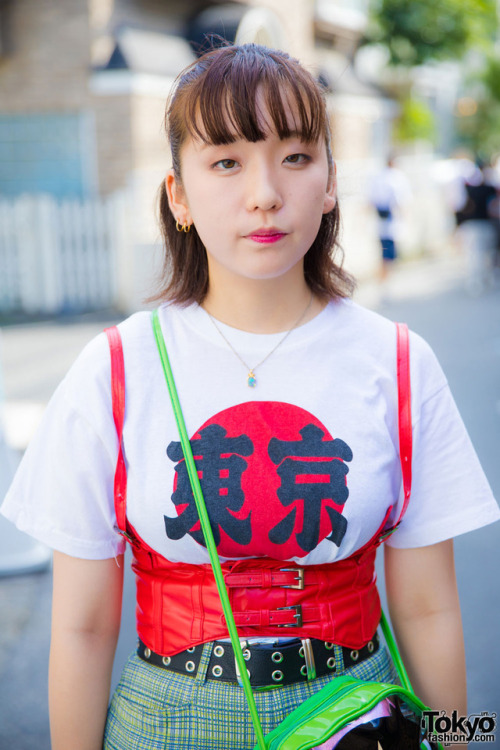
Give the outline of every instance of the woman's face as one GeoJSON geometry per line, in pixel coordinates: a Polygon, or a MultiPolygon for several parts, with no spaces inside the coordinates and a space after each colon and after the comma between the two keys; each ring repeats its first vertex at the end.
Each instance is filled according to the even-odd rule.
{"type": "Polygon", "coordinates": [[[238,277],[256,280],[277,278],[289,273],[303,273],[303,259],[316,237],[323,214],[332,210],[335,204],[335,181],[330,172],[324,139],[309,145],[297,136],[281,140],[274,130],[265,126],[270,119],[263,104],[260,109],[267,134],[266,140],[254,142],[241,139],[227,145],[211,145],[189,137],[181,148],[181,170],[182,184],[178,184],[172,172],[167,175],[167,191],[173,215],[181,222],[193,223],[207,251],[210,285],[219,278],[226,283],[238,277]]]}

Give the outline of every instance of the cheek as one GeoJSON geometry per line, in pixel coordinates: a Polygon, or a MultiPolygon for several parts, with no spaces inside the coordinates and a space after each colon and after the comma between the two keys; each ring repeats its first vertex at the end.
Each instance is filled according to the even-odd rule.
{"type": "Polygon", "coordinates": [[[312,221],[316,221],[320,222],[323,214],[329,211],[334,207],[335,203],[326,192],[324,184],[318,183],[310,190],[306,194],[302,203],[302,210],[303,214],[312,221]]]}
{"type": "Polygon", "coordinates": [[[223,227],[228,219],[228,208],[225,202],[216,198],[213,194],[202,195],[196,195],[197,199],[191,204],[190,209],[193,221],[202,240],[209,241],[213,235],[220,232],[221,227],[223,227]]]}
{"type": "Polygon", "coordinates": [[[200,179],[191,186],[187,196],[189,205],[194,217],[195,214],[206,219],[210,217],[216,218],[227,213],[228,204],[234,195],[221,189],[211,181],[200,179]]]}
{"type": "Polygon", "coordinates": [[[321,165],[317,164],[313,174],[310,175],[310,179],[297,184],[295,187],[299,189],[304,204],[310,207],[312,205],[318,205],[322,206],[331,184],[331,179],[326,165],[321,165]]]}
{"type": "Polygon", "coordinates": [[[224,229],[228,227],[231,219],[232,212],[227,200],[217,194],[212,190],[204,190],[199,184],[196,189],[188,196],[190,214],[199,236],[202,242],[207,249],[212,248],[222,242],[224,236],[224,229]]]}

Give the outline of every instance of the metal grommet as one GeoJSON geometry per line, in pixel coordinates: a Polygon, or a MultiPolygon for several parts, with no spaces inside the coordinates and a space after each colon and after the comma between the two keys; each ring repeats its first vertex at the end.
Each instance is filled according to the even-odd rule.
{"type": "Polygon", "coordinates": [[[374,645],[373,641],[369,641],[367,645],[368,652],[371,653],[372,653],[374,649],[374,645]]]}
{"type": "Polygon", "coordinates": [[[223,668],[219,665],[215,665],[212,669],[212,673],[215,677],[219,677],[221,676],[223,672],[223,668]]]}
{"type": "Polygon", "coordinates": [[[299,657],[300,655],[303,659],[305,655],[304,647],[302,645],[299,649],[299,657]]]}
{"type": "Polygon", "coordinates": [[[224,654],[224,647],[221,645],[216,645],[213,650],[215,656],[220,657],[222,657],[224,654]]]}
{"type": "Polygon", "coordinates": [[[359,657],[359,652],[356,650],[352,650],[350,653],[350,657],[352,661],[357,661],[359,657]]]}
{"type": "Polygon", "coordinates": [[[327,661],[327,665],[329,669],[334,669],[336,665],[336,661],[334,657],[330,657],[327,661]]]}
{"type": "Polygon", "coordinates": [[[167,667],[169,666],[171,662],[171,658],[168,656],[164,656],[163,658],[162,656],[162,661],[163,665],[167,667]]]}
{"type": "Polygon", "coordinates": [[[251,653],[249,649],[247,648],[248,649],[244,649],[242,653],[243,653],[243,657],[245,661],[246,661],[250,660],[251,656],[251,653]]]}
{"type": "Polygon", "coordinates": [[[300,672],[303,676],[307,676],[307,667],[305,664],[301,667],[300,672]]]}
{"type": "Polygon", "coordinates": [[[186,671],[190,673],[194,671],[196,667],[195,663],[192,661],[187,661],[185,665],[185,667],[186,671]]]}
{"type": "Polygon", "coordinates": [[[151,655],[151,651],[150,649],[146,647],[144,650],[144,657],[147,659],[149,659],[151,655]]]}
{"type": "Polygon", "coordinates": [[[197,647],[194,646],[192,647],[190,647],[187,649],[186,650],[187,653],[193,653],[195,652],[195,648],[197,647]]]}
{"type": "Polygon", "coordinates": [[[281,682],[283,679],[283,672],[280,670],[277,670],[273,671],[271,676],[272,676],[273,681],[277,682],[281,682]]]}
{"type": "Polygon", "coordinates": [[[278,651],[274,652],[273,652],[271,657],[273,662],[276,663],[280,663],[284,660],[282,659],[284,658],[282,653],[278,651]]]}
{"type": "Polygon", "coordinates": [[[334,648],[334,644],[329,642],[325,642],[324,644],[326,649],[328,650],[332,650],[334,648]]]}

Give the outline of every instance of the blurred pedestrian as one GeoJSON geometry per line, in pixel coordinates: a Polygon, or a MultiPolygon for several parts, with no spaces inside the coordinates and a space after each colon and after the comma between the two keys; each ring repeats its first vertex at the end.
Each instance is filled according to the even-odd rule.
{"type": "Polygon", "coordinates": [[[411,191],[409,182],[404,173],[395,166],[394,159],[391,155],[383,169],[373,176],[369,186],[369,199],[378,214],[378,234],[382,252],[379,274],[379,279],[382,286],[382,295],[386,294],[385,282],[388,278],[390,269],[398,255],[397,240],[400,235],[401,214],[411,197],[411,191]]]}
{"type": "Polygon", "coordinates": [[[467,202],[467,197],[466,184],[470,179],[474,179],[477,169],[472,155],[461,149],[448,161],[443,162],[446,166],[445,172],[442,179],[446,204],[453,214],[455,226],[459,227],[463,220],[463,210],[467,202]]]}
{"type": "Polygon", "coordinates": [[[461,211],[460,233],[467,260],[467,275],[466,286],[470,293],[479,295],[491,282],[497,252],[498,238],[495,220],[495,212],[497,208],[497,189],[490,178],[490,171],[485,163],[478,159],[476,171],[469,177],[465,183],[466,202],[461,211]]]}
{"type": "Polygon", "coordinates": [[[496,189],[496,195],[489,205],[489,212],[493,222],[496,236],[496,250],[493,263],[494,267],[493,280],[500,281],[500,154],[491,160],[491,165],[487,173],[489,181],[496,189]]]}

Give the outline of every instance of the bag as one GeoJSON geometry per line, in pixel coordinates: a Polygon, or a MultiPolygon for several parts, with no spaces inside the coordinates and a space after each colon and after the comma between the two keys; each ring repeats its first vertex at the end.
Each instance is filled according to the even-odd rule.
{"type": "Polygon", "coordinates": [[[391,219],[392,217],[392,212],[390,208],[386,208],[378,207],[376,208],[379,218],[384,219],[391,219]]]}
{"type": "MultiPolygon", "coordinates": [[[[346,676],[332,678],[330,683],[304,702],[296,709],[277,727],[265,737],[265,747],[270,750],[368,750],[383,748],[407,750],[420,748],[423,737],[420,718],[425,706],[421,701],[404,688],[398,686],[361,680],[346,676]]],[[[423,747],[434,747],[428,743],[423,747]]]]}
{"type": "MultiPolygon", "coordinates": [[[[430,745],[421,729],[421,716],[426,707],[414,694],[393,637],[383,611],[381,621],[382,632],[403,686],[361,680],[346,676],[335,677],[328,685],[306,700],[265,738],[259,718],[218,555],[171,368],[156,309],[152,314],[153,329],[179,433],[187,469],[207,549],[209,554],[237,665],[257,738],[256,750],[378,750],[379,746],[385,750],[410,750],[414,748],[443,748],[440,744],[430,745]]],[[[405,486],[405,504],[409,498],[409,486],[405,486]]]]}

